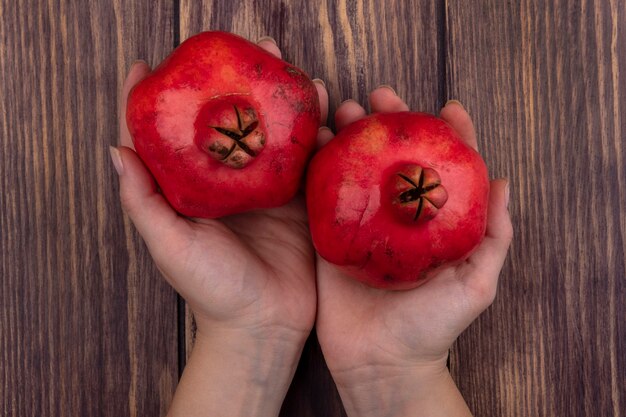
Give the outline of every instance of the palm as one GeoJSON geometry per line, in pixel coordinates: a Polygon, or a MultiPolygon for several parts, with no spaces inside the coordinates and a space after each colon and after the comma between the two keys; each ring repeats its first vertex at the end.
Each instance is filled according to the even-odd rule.
{"type": "Polygon", "coordinates": [[[185,221],[167,248],[162,249],[168,253],[153,253],[156,262],[162,272],[188,302],[197,316],[236,318],[237,326],[276,325],[302,327],[296,330],[305,330],[315,309],[315,289],[313,259],[313,251],[308,237],[305,212],[300,198],[283,207],[241,214],[218,220],[185,221]],[[182,276],[185,280],[176,280],[182,276]]]}
{"type": "Polygon", "coordinates": [[[388,366],[399,363],[411,363],[415,357],[422,361],[445,361],[449,347],[460,332],[471,322],[476,308],[458,284],[457,268],[452,267],[444,270],[425,284],[414,290],[398,292],[377,290],[366,286],[346,276],[337,268],[320,259],[318,263],[318,274],[325,276],[320,281],[320,303],[317,321],[317,331],[320,342],[324,348],[324,355],[331,369],[336,372],[369,365],[388,366]]]}

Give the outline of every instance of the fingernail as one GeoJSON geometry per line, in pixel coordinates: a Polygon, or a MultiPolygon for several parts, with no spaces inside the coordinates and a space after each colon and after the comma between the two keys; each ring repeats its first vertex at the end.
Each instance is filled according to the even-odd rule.
{"type": "Polygon", "coordinates": [[[444,107],[449,105],[452,104],[460,106],[462,108],[464,108],[463,104],[459,101],[455,99],[451,99],[446,102],[444,107]]]}
{"type": "Polygon", "coordinates": [[[318,133],[320,133],[324,131],[324,132],[327,131],[332,133],[332,131],[329,127],[325,126],[321,126],[318,130],[318,133]]]}
{"type": "Polygon", "coordinates": [[[353,102],[356,103],[356,101],[354,99],[350,98],[351,99],[347,99],[341,102],[340,105],[342,105],[349,102],[353,102]]]}
{"type": "Polygon", "coordinates": [[[109,146],[110,153],[112,162],[117,173],[121,176],[123,174],[124,166],[123,168],[123,163],[118,149],[112,146],[109,146]]]}
{"type": "Polygon", "coordinates": [[[509,205],[510,191],[509,181],[508,180],[504,190],[505,194],[505,205],[507,209],[509,205]]]}
{"type": "Polygon", "coordinates": [[[397,94],[394,88],[387,84],[383,84],[378,86],[377,89],[382,88],[383,88],[390,90],[394,95],[398,95],[397,94]]]}
{"type": "Polygon", "coordinates": [[[323,87],[325,88],[326,86],[325,82],[322,79],[316,78],[311,81],[314,83],[319,84],[323,87]]]}
{"type": "Polygon", "coordinates": [[[268,41],[274,43],[272,44],[277,45],[277,43],[275,39],[269,36],[264,36],[260,38],[259,38],[256,43],[258,44],[264,41],[268,41]]]}
{"type": "Polygon", "coordinates": [[[147,66],[148,66],[148,64],[145,60],[141,59],[137,59],[132,63],[130,68],[132,69],[133,68],[137,65],[139,64],[143,64],[147,66]]]}

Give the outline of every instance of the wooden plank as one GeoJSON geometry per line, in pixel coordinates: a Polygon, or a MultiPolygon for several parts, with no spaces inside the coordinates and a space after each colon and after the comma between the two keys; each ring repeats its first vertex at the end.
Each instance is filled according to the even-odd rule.
{"type": "Polygon", "coordinates": [[[626,3],[618,0],[588,0],[581,2],[524,0],[517,2],[447,0],[447,95],[465,102],[476,123],[480,146],[494,177],[511,178],[511,210],[516,234],[510,256],[504,269],[496,303],[460,339],[453,352],[451,365],[460,387],[476,416],[626,416],[626,279],[626,150],[623,138],[626,134],[624,75],[626,71],[626,46],[626,3]]]}
{"type": "Polygon", "coordinates": [[[330,95],[331,111],[344,99],[353,98],[365,105],[368,92],[380,84],[391,84],[401,96],[406,97],[409,104],[414,110],[435,111],[440,105],[438,90],[438,58],[437,35],[438,8],[435,2],[425,0],[408,2],[393,0],[382,3],[374,0],[309,2],[302,0],[292,0],[277,2],[261,2],[251,1],[235,3],[209,0],[199,1],[181,0],[180,30],[181,41],[202,30],[222,30],[231,31],[254,41],[263,36],[273,36],[281,48],[284,59],[302,68],[313,78],[321,78],[326,82],[330,95]]]}
{"type": "Polygon", "coordinates": [[[123,216],[119,204],[117,181],[108,156],[108,145],[117,143],[117,93],[132,59],[138,56],[157,63],[173,45],[171,2],[128,2],[0,1],[0,131],[2,135],[0,159],[0,232],[2,249],[0,253],[0,414],[6,416],[86,416],[159,415],[165,413],[178,377],[176,305],[176,294],[162,282],[140,239],[123,216]]]}
{"type": "MultiPolygon", "coordinates": [[[[438,44],[438,18],[443,15],[436,2],[426,0],[407,2],[396,0],[385,2],[373,1],[335,1],[312,2],[301,0],[292,0],[277,2],[238,2],[181,0],[180,35],[181,41],[202,30],[224,30],[233,32],[252,40],[268,35],[275,38],[283,53],[283,58],[305,70],[311,76],[325,80],[330,96],[330,115],[344,99],[353,98],[367,106],[367,93],[380,84],[391,84],[414,110],[435,111],[441,106],[440,84],[438,79],[440,59],[438,44]]],[[[301,362],[282,410],[282,416],[317,416],[330,417],[344,415],[335,386],[325,366],[316,338],[313,334],[305,348],[301,362]]]]}

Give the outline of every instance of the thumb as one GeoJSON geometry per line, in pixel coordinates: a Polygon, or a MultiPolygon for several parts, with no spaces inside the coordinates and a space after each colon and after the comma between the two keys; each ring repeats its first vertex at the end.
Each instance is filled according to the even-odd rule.
{"type": "Polygon", "coordinates": [[[176,238],[185,235],[185,229],[190,226],[174,211],[165,199],[158,191],[154,179],[136,153],[128,147],[121,146],[118,148],[110,147],[111,158],[114,166],[119,176],[121,205],[151,250],[167,242],[170,246],[176,238]]]}
{"type": "Polygon", "coordinates": [[[491,181],[491,185],[489,201],[488,216],[486,235],[488,242],[493,241],[497,241],[496,246],[501,249],[499,251],[502,258],[506,257],[506,253],[511,242],[513,234],[512,225],[508,209],[509,191],[509,184],[507,180],[503,179],[500,179],[491,181]]]}
{"type": "Polygon", "coordinates": [[[495,296],[500,271],[506,258],[513,234],[513,229],[508,210],[508,183],[505,179],[491,181],[486,233],[483,241],[462,267],[461,274],[468,276],[467,284],[476,289],[478,294],[483,296],[489,305],[495,296]]]}

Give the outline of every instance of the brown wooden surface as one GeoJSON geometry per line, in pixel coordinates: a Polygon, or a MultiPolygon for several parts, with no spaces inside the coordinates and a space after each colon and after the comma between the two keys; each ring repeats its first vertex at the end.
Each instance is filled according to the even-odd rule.
{"type": "Polygon", "coordinates": [[[494,305],[457,342],[450,360],[456,379],[476,416],[626,416],[626,148],[624,140],[626,133],[626,3],[620,0],[481,2],[450,0],[447,5],[447,94],[465,102],[476,122],[482,150],[493,175],[511,178],[511,212],[514,219],[515,237],[510,256],[501,277],[500,291],[494,305]]]}
{"type": "Polygon", "coordinates": [[[0,416],[143,416],[164,414],[178,377],[177,306],[175,293],[160,279],[142,243],[119,209],[117,180],[108,156],[108,145],[117,141],[117,91],[134,56],[155,60],[163,58],[173,45],[171,2],[156,7],[150,2],[133,5],[126,1],[111,2],[25,1],[1,0],[0,5],[0,131],[2,135],[0,162],[0,233],[1,241],[0,340],[0,416]]]}
{"type": "MultiPolygon", "coordinates": [[[[511,207],[516,234],[494,306],[463,334],[451,352],[451,369],[473,411],[482,416],[626,416],[626,267],[626,181],[624,104],[626,100],[626,4],[619,0],[489,1],[248,1],[132,1],[98,2],[0,0],[0,243],[0,416],[164,415],[191,342],[191,322],[184,323],[184,308],[156,271],[144,246],[119,208],[117,184],[106,149],[117,140],[117,99],[125,72],[136,57],[157,65],[178,41],[206,28],[229,30],[252,39],[268,34],[277,40],[286,59],[327,82],[332,112],[342,100],[352,97],[365,104],[367,92],[379,84],[389,83],[417,110],[436,111],[447,98],[460,98],[475,119],[481,148],[493,176],[511,178],[511,207]]],[[[307,346],[281,415],[332,417],[342,416],[343,410],[313,334],[307,346]]]]}

